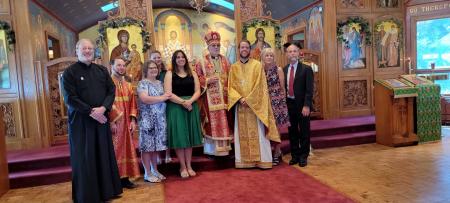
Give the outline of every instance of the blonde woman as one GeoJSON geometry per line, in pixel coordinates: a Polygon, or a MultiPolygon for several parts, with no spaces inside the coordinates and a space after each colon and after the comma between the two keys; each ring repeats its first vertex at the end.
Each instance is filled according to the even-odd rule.
{"type": "MultiPolygon", "coordinates": [[[[275,60],[275,54],[273,48],[264,48],[261,54],[261,60],[266,76],[271,104],[276,124],[279,132],[283,128],[287,128],[290,124],[287,110],[286,99],[285,81],[284,74],[282,69],[276,65],[275,60]]],[[[273,143],[274,147],[273,160],[273,165],[277,165],[281,162],[282,154],[280,147],[280,143],[273,143]]]]}

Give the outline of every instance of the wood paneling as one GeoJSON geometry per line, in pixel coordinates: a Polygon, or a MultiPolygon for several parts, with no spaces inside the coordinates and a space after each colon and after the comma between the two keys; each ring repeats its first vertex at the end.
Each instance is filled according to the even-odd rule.
{"type": "Polygon", "coordinates": [[[0,15],[10,15],[10,7],[9,0],[0,0],[0,15]]]}
{"type": "Polygon", "coordinates": [[[339,117],[339,82],[338,67],[336,64],[338,56],[337,51],[337,36],[336,29],[337,25],[336,16],[336,1],[324,1],[323,14],[323,31],[324,35],[323,50],[323,71],[324,79],[321,85],[322,85],[324,94],[323,102],[324,118],[335,118],[339,117]]]}
{"type": "MultiPolygon", "coordinates": [[[[337,54],[333,54],[334,60],[329,57],[325,56],[325,59],[334,61],[335,70],[339,73],[330,76],[329,80],[334,81],[340,81],[335,83],[339,88],[339,97],[331,97],[328,103],[328,110],[333,103],[339,103],[339,108],[336,117],[367,115],[374,113],[373,99],[373,80],[376,78],[393,78],[405,73],[404,65],[404,50],[399,53],[400,63],[400,67],[380,68],[377,67],[377,49],[374,38],[374,24],[385,19],[394,18],[400,20],[402,23],[403,30],[405,30],[402,19],[404,15],[403,0],[399,0],[397,8],[378,8],[376,1],[361,0],[363,7],[357,9],[353,6],[352,10],[342,5],[342,2],[351,2],[349,1],[337,1],[336,11],[337,15],[334,19],[327,17],[327,12],[324,12],[324,36],[331,36],[329,32],[336,32],[336,26],[327,33],[325,29],[331,21],[334,24],[339,21],[344,20],[350,16],[357,16],[362,17],[368,21],[372,35],[372,45],[366,45],[364,49],[366,60],[366,67],[363,69],[343,69],[342,60],[342,45],[338,42],[336,38],[331,38],[331,42],[336,43],[337,54]],[[359,105],[353,108],[348,108],[347,103],[353,99],[344,97],[348,96],[353,96],[345,89],[352,80],[358,81],[362,79],[367,81],[367,86],[360,86],[367,89],[367,106],[363,106],[359,105]]],[[[325,9],[329,2],[324,0],[325,9]]],[[[331,67],[327,67],[326,71],[330,71],[331,67]]],[[[331,53],[323,53],[328,56],[331,53]]]]}
{"type": "Polygon", "coordinates": [[[9,190],[9,189],[8,166],[6,156],[6,146],[5,141],[6,129],[3,120],[3,113],[0,109],[0,196],[1,196],[9,190]]]}
{"type": "Polygon", "coordinates": [[[354,77],[343,77],[340,79],[339,90],[340,100],[339,102],[341,111],[340,114],[345,117],[346,116],[351,116],[370,115],[372,112],[372,76],[356,76],[354,77]]]}

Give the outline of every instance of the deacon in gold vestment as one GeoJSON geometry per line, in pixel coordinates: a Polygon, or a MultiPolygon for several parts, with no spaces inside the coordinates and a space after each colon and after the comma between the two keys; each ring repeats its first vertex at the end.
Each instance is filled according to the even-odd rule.
{"type": "Polygon", "coordinates": [[[253,167],[268,168],[272,168],[272,158],[270,141],[280,142],[280,137],[278,133],[273,115],[264,71],[259,61],[253,59],[249,59],[250,48],[250,44],[247,40],[243,40],[239,45],[240,60],[231,66],[229,75],[228,86],[228,110],[233,108],[235,121],[234,122],[235,168],[249,168],[253,167]]]}

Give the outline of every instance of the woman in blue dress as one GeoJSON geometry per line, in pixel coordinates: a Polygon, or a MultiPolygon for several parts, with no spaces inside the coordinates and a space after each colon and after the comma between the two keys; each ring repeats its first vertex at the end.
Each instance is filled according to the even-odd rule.
{"type": "Polygon", "coordinates": [[[159,152],[167,149],[166,114],[166,105],[165,101],[171,97],[171,93],[164,93],[162,82],[157,79],[159,72],[156,62],[150,60],[145,63],[142,69],[143,71],[143,79],[139,82],[137,90],[139,98],[139,119],[138,117],[139,125],[139,147],[142,154],[142,161],[145,171],[144,180],[150,182],[160,182],[166,178],[157,170],[157,160],[159,152]]]}

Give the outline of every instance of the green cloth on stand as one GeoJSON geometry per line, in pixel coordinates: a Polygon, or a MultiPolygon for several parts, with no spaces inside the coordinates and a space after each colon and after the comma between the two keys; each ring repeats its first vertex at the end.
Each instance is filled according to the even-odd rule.
{"type": "Polygon", "coordinates": [[[441,114],[440,91],[440,86],[435,84],[420,84],[415,86],[418,88],[417,107],[417,134],[419,138],[419,142],[426,142],[440,140],[441,138],[441,114]]]}

